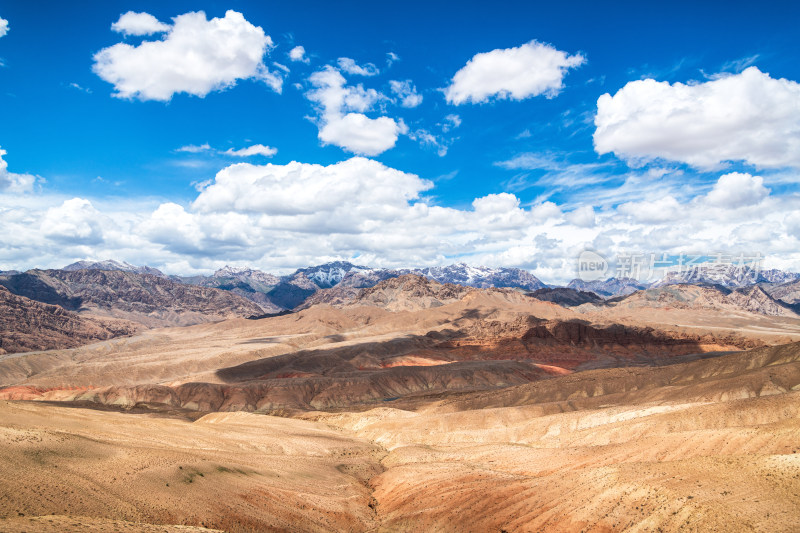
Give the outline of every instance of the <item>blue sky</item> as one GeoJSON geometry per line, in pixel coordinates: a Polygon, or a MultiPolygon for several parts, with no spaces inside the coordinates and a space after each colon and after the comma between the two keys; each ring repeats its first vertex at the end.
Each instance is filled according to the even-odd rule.
{"type": "Polygon", "coordinates": [[[76,259],[114,257],[179,273],[206,272],[230,263],[282,271],[333,259],[350,259],[377,266],[423,266],[455,262],[523,267],[551,282],[573,278],[575,257],[586,247],[610,256],[635,251],[662,253],[760,252],[770,266],[800,271],[800,216],[797,212],[800,154],[800,66],[796,36],[800,9],[795,3],[583,3],[440,3],[86,2],[75,5],[0,1],[0,217],[0,269],[59,266],[76,259]]]}

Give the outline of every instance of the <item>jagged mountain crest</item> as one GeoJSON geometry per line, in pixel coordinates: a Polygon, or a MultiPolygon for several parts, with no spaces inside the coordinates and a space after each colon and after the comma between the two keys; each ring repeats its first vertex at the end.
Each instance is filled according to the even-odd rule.
{"type": "Polygon", "coordinates": [[[500,288],[509,287],[520,288],[532,291],[548,287],[529,272],[523,269],[506,267],[494,268],[482,266],[473,266],[462,262],[446,266],[421,268],[408,271],[419,274],[442,283],[450,283],[480,288],[496,287],[500,288]]]}
{"type": "Polygon", "coordinates": [[[592,292],[604,298],[611,298],[631,294],[637,291],[647,289],[650,284],[630,278],[617,278],[613,277],[605,280],[586,281],[578,279],[574,279],[567,284],[567,288],[582,291],[592,292]]]}
{"type": "Polygon", "coordinates": [[[607,300],[609,304],[622,307],[634,308],[641,307],[659,307],[685,309],[729,309],[735,311],[743,311],[768,316],[781,316],[798,318],[797,314],[791,306],[770,296],[765,290],[758,285],[734,289],[715,284],[668,284],[607,300]]]}
{"type": "Polygon", "coordinates": [[[264,286],[273,286],[278,284],[281,279],[279,276],[259,270],[248,267],[232,267],[227,265],[215,272],[209,277],[219,279],[230,278],[249,283],[254,282],[264,286]]]}
{"type": "Polygon", "coordinates": [[[94,270],[119,271],[153,275],[164,278],[168,277],[162,272],[155,268],[147,266],[139,266],[133,265],[124,261],[120,261],[112,259],[109,259],[100,261],[86,260],[76,262],[60,268],[65,271],[94,270]]]}
{"type": "MultiPolygon", "coordinates": [[[[439,282],[479,288],[515,288],[532,292],[549,287],[528,271],[519,268],[474,266],[462,262],[443,266],[398,269],[372,268],[347,261],[334,261],[298,269],[291,274],[281,276],[246,266],[224,266],[210,275],[180,276],[168,276],[168,279],[189,285],[222,289],[251,300],[268,314],[296,308],[317,292],[334,288],[355,289],[373,287],[382,281],[409,274],[415,274],[439,282]]],[[[619,298],[646,289],[679,284],[704,285],[717,285],[729,290],[761,284],[768,295],[793,307],[800,298],[797,289],[790,285],[800,280],[800,274],[771,269],[753,272],[740,265],[699,264],[690,273],[672,272],[653,284],[629,278],[613,278],[588,282],[576,279],[567,284],[568,289],[591,292],[605,299],[619,298]]],[[[149,274],[163,278],[167,277],[159,270],[146,266],[136,266],[126,262],[110,259],[102,261],[79,261],[63,268],[64,271],[90,270],[110,270],[149,274]]],[[[7,271],[6,276],[17,273],[7,271]]],[[[565,295],[554,293],[553,297],[565,295]]]]}
{"type": "Polygon", "coordinates": [[[234,317],[244,317],[260,314],[261,309],[255,304],[228,291],[180,283],[167,278],[142,273],[114,270],[79,269],[74,271],[58,270],[30,270],[22,274],[0,277],[0,284],[14,294],[43,303],[60,306],[69,311],[124,319],[151,326],[176,325],[187,325],[234,317]]]}
{"type": "Polygon", "coordinates": [[[720,264],[716,263],[708,264],[701,263],[684,269],[667,272],[662,278],[650,286],[655,287],[677,284],[711,284],[729,288],[740,288],[762,283],[783,283],[800,279],[800,274],[771,269],[763,270],[752,265],[728,264],[720,264]]]}
{"type": "Polygon", "coordinates": [[[346,275],[352,272],[364,272],[371,271],[371,268],[364,266],[356,265],[347,261],[334,261],[319,265],[298,269],[292,276],[302,274],[314,283],[321,289],[334,287],[340,283],[346,275]]]}

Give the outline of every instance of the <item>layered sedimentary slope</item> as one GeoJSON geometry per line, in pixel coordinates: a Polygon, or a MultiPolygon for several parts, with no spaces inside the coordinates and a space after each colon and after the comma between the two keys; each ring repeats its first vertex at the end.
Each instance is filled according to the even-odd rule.
{"type": "Polygon", "coordinates": [[[112,526],[124,531],[152,531],[156,523],[171,531],[182,525],[234,531],[557,531],[796,531],[800,521],[800,344],[790,344],[655,368],[592,370],[500,390],[443,393],[407,399],[360,412],[304,412],[296,420],[248,413],[216,413],[203,416],[186,411],[134,409],[128,414],[62,407],[38,402],[0,402],[0,531],[100,530],[112,526]]]}
{"type": "MultiPolygon", "coordinates": [[[[800,339],[800,322],[789,317],[776,317],[769,336],[764,329],[740,327],[766,317],[744,310],[731,318],[727,309],[704,311],[708,326],[690,328],[676,324],[649,325],[642,306],[610,320],[615,308],[570,309],[507,289],[473,289],[438,283],[412,275],[382,281],[378,286],[361,290],[356,300],[338,306],[318,305],[294,314],[258,320],[239,320],[146,332],[139,336],[71,350],[47,352],[0,360],[0,397],[14,399],[40,399],[82,401],[129,406],[139,403],[157,403],[198,410],[238,410],[268,412],[291,410],[363,408],[422,395],[499,389],[591,369],[627,366],[652,366],[697,359],[706,353],[741,350],[785,339],[800,339]],[[714,321],[730,321],[732,326],[716,327],[714,321]]],[[[690,311],[677,309],[670,319],[690,311]]]]}
{"type": "Polygon", "coordinates": [[[308,413],[305,417],[343,428],[384,446],[390,454],[381,462],[387,470],[371,480],[382,529],[388,531],[680,531],[795,531],[800,522],[800,345],[793,344],[661,368],[597,370],[498,391],[444,396],[416,406],[415,410],[381,408],[361,413],[308,413]]]}
{"type": "Polygon", "coordinates": [[[229,531],[367,531],[377,524],[367,480],[382,470],[379,462],[384,453],[378,446],[316,423],[240,413],[208,415],[195,421],[54,407],[48,405],[0,402],[0,531],[57,531],[115,530],[119,525],[107,521],[122,521],[123,531],[152,531],[147,524],[186,525],[229,531]]]}

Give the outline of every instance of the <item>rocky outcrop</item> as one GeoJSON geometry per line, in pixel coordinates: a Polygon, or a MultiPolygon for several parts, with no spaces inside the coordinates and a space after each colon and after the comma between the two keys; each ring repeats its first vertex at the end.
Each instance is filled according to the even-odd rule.
{"type": "Polygon", "coordinates": [[[798,280],[771,286],[764,286],[765,291],[769,293],[772,297],[790,305],[795,305],[800,304],[800,280],[798,280]]]}
{"type": "Polygon", "coordinates": [[[243,317],[262,314],[261,308],[252,302],[226,291],[183,284],[161,277],[124,271],[84,270],[71,271],[57,270],[32,270],[22,274],[0,277],[0,283],[13,293],[40,302],[60,306],[67,310],[130,320],[150,326],[177,325],[187,325],[235,317],[243,317]]]}
{"type": "Polygon", "coordinates": [[[609,300],[609,304],[621,307],[636,308],[646,307],[657,308],[725,310],[754,313],[769,316],[783,316],[797,318],[798,316],[790,307],[776,300],[768,294],[760,287],[754,286],[738,289],[732,291],[721,286],[709,285],[674,284],[662,286],[635,293],[628,296],[609,300]]]}
{"type": "Polygon", "coordinates": [[[388,278],[372,286],[357,288],[341,284],[333,288],[321,290],[308,297],[298,309],[305,309],[314,305],[323,304],[335,306],[358,305],[369,305],[383,308],[392,311],[415,310],[437,307],[457,301],[473,289],[459,285],[449,284],[442,284],[419,275],[413,274],[405,274],[400,276],[388,278]]]}
{"type": "Polygon", "coordinates": [[[567,286],[567,288],[582,291],[592,292],[602,297],[607,298],[623,296],[648,288],[649,284],[630,278],[610,278],[606,280],[585,281],[578,279],[573,279],[567,286]]]}
{"type": "Polygon", "coordinates": [[[575,307],[586,303],[601,304],[604,300],[595,293],[567,288],[560,287],[558,288],[548,288],[540,289],[531,293],[530,296],[545,301],[549,301],[565,307],[575,307]]]}
{"type": "Polygon", "coordinates": [[[519,288],[532,291],[547,287],[543,282],[525,270],[517,268],[509,268],[505,267],[495,268],[468,265],[463,262],[441,267],[432,267],[412,270],[410,273],[418,274],[441,283],[449,283],[478,288],[519,288]]]}
{"type": "Polygon", "coordinates": [[[175,276],[171,279],[187,284],[219,289],[231,292],[255,303],[261,307],[262,312],[273,313],[281,311],[282,307],[277,305],[267,296],[268,292],[282,282],[280,277],[259,270],[226,266],[218,270],[212,276],[195,276],[183,277],[175,276]]]}
{"type": "Polygon", "coordinates": [[[457,301],[473,289],[466,287],[447,283],[443,284],[418,275],[407,274],[398,277],[385,280],[373,287],[362,289],[359,294],[351,303],[355,305],[373,305],[393,311],[425,309],[440,306],[457,301]]]}
{"type": "Polygon", "coordinates": [[[126,262],[109,259],[102,261],[79,261],[63,267],[62,270],[68,271],[87,270],[113,270],[154,275],[160,277],[168,277],[158,269],[147,266],[136,266],[126,262]]]}
{"type": "Polygon", "coordinates": [[[100,321],[82,317],[55,305],[44,304],[21,296],[14,295],[5,288],[0,286],[0,354],[76,347],[81,345],[135,332],[138,328],[133,324],[116,321],[100,321]]]}
{"type": "Polygon", "coordinates": [[[722,286],[730,289],[746,287],[760,283],[781,283],[799,280],[800,274],[782,271],[774,269],[766,270],[759,269],[757,265],[753,264],[700,263],[695,265],[685,266],[682,270],[669,272],[661,279],[652,284],[653,287],[678,284],[706,284],[722,286]]]}
{"type": "Polygon", "coordinates": [[[738,289],[727,295],[726,300],[736,306],[751,312],[763,315],[772,316],[797,317],[796,313],[789,305],[775,299],[771,296],[759,286],[750,287],[738,289]]]}

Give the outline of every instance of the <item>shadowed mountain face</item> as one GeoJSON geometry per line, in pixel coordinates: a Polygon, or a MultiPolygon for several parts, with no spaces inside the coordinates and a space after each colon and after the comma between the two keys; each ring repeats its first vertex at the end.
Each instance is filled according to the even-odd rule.
{"type": "Polygon", "coordinates": [[[67,271],[63,270],[32,270],[22,274],[0,277],[0,283],[12,293],[45,303],[59,305],[69,310],[130,320],[150,326],[177,325],[192,324],[238,316],[247,316],[262,313],[257,305],[234,294],[221,290],[181,284],[161,277],[124,271],[86,270],[67,271]]]}
{"type": "Polygon", "coordinates": [[[0,277],[0,284],[12,293],[39,302],[59,306],[67,310],[80,311],[83,299],[79,296],[72,296],[66,288],[49,283],[41,273],[43,271],[28,271],[30,272],[16,274],[0,277]]]}
{"type": "Polygon", "coordinates": [[[24,297],[14,295],[4,287],[0,286],[0,355],[8,353],[69,348],[114,337],[133,333],[139,329],[135,324],[118,321],[100,321],[82,317],[61,307],[37,302],[24,297]]]}
{"type": "Polygon", "coordinates": [[[602,304],[603,299],[593,292],[589,292],[581,290],[576,290],[569,288],[544,288],[530,293],[531,296],[540,300],[552,302],[563,306],[572,307],[581,305],[587,303],[602,304]]]}
{"type": "Polygon", "coordinates": [[[772,296],[772,297],[790,305],[795,305],[800,304],[800,280],[796,280],[776,285],[768,285],[764,286],[764,290],[772,296]]]}

